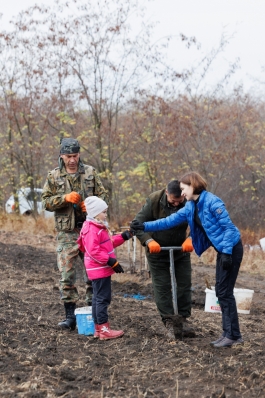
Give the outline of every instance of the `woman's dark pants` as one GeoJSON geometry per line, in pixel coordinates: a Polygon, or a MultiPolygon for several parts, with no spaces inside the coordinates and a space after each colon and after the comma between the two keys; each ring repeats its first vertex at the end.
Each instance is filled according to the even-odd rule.
{"type": "Polygon", "coordinates": [[[234,295],[233,291],[243,256],[243,248],[241,240],[233,247],[232,256],[232,267],[228,270],[224,270],[220,263],[221,255],[219,252],[217,255],[216,268],[216,286],[215,284],[216,293],[222,312],[222,316],[223,336],[228,338],[234,340],[241,338],[241,333],[240,333],[237,309],[234,295]]]}

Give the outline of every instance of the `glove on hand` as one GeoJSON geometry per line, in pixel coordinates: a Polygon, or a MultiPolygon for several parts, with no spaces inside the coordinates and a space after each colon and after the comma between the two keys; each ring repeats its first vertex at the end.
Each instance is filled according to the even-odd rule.
{"type": "Polygon", "coordinates": [[[80,204],[80,207],[83,213],[86,213],[86,207],[84,202],[83,200],[80,204]]]}
{"type": "Polygon", "coordinates": [[[224,253],[221,253],[221,259],[220,264],[223,268],[225,270],[229,270],[232,266],[232,255],[224,253]]]}
{"type": "Polygon", "coordinates": [[[125,240],[130,240],[128,239],[132,238],[133,234],[128,230],[127,230],[122,233],[121,234],[122,238],[125,240]]]}
{"type": "Polygon", "coordinates": [[[113,270],[117,273],[124,273],[124,271],[122,267],[118,262],[116,258],[112,258],[110,257],[107,263],[109,265],[110,265],[113,270]]]}
{"type": "Polygon", "coordinates": [[[148,243],[147,244],[150,254],[157,253],[159,253],[161,250],[161,246],[154,240],[153,240],[148,243]]]}
{"type": "Polygon", "coordinates": [[[130,225],[130,229],[134,232],[138,231],[139,230],[145,231],[144,230],[144,223],[141,222],[137,220],[133,220],[130,225]]]}
{"type": "Polygon", "coordinates": [[[182,247],[182,252],[192,252],[194,249],[192,243],[192,239],[189,237],[183,242],[182,247]]]}
{"type": "Polygon", "coordinates": [[[78,204],[81,200],[81,195],[74,191],[69,194],[66,194],[65,197],[65,201],[68,202],[75,204],[78,204]]]}

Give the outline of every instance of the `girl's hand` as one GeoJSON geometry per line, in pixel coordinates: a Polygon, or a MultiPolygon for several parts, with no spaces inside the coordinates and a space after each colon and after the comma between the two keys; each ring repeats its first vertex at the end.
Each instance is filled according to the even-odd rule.
{"type": "Polygon", "coordinates": [[[132,238],[133,235],[132,232],[131,232],[128,230],[127,230],[122,233],[121,234],[121,235],[124,240],[130,240],[128,239],[132,238]]]}
{"type": "Polygon", "coordinates": [[[116,273],[124,273],[124,271],[122,267],[119,263],[116,258],[114,258],[110,257],[107,263],[116,273]]]}

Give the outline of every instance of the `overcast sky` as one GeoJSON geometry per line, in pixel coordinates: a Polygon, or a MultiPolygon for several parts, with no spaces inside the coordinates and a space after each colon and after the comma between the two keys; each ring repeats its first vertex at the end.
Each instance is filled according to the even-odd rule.
{"type": "MultiPolygon", "coordinates": [[[[146,16],[147,20],[155,20],[160,22],[156,29],[154,39],[170,35],[176,37],[169,48],[169,57],[180,69],[189,67],[196,64],[203,56],[213,48],[217,48],[223,32],[231,38],[224,52],[219,56],[218,61],[213,68],[209,80],[214,84],[225,71],[229,64],[240,58],[241,69],[236,74],[233,81],[244,85],[245,89],[249,90],[254,86],[258,88],[262,87],[256,80],[265,81],[265,72],[262,74],[262,68],[265,64],[265,48],[264,44],[265,30],[265,0],[164,0],[154,0],[148,6],[146,16]],[[176,40],[180,32],[188,36],[194,36],[201,44],[200,50],[188,50],[176,40]]],[[[35,4],[37,0],[0,0],[0,11],[3,15],[1,21],[2,27],[7,28],[9,20],[20,11],[35,4]]],[[[52,4],[54,0],[44,0],[45,5],[52,4]]]]}

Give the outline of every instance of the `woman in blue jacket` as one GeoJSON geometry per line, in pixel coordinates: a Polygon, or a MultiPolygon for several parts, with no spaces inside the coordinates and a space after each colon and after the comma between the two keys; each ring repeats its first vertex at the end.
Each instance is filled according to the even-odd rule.
{"type": "Polygon", "coordinates": [[[222,319],[223,333],[217,340],[210,343],[216,348],[227,347],[237,344],[243,344],[243,340],[240,332],[239,326],[237,309],[233,291],[243,255],[243,248],[238,228],[232,222],[222,200],[213,194],[206,191],[207,183],[197,172],[189,172],[180,179],[180,187],[187,200],[185,207],[177,212],[165,218],[150,222],[146,222],[142,223],[136,220],[131,223],[131,230],[143,230],[146,232],[159,231],[169,229],[184,222],[188,222],[193,245],[195,251],[199,256],[212,245],[217,252],[216,269],[216,283],[215,288],[222,312],[222,319]]]}

